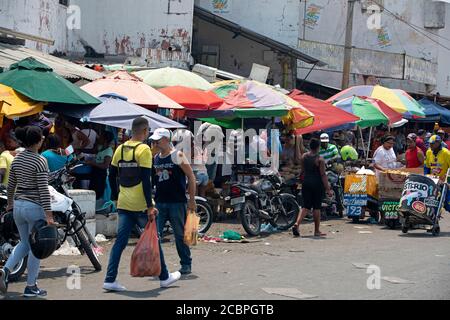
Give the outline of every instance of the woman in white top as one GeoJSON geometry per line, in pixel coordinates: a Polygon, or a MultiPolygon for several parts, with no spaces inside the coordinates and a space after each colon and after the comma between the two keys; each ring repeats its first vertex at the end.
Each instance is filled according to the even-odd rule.
{"type": "Polygon", "coordinates": [[[376,170],[378,176],[380,171],[382,172],[391,169],[397,168],[398,163],[397,162],[397,158],[395,152],[393,148],[395,144],[395,138],[392,136],[387,136],[382,139],[382,145],[375,151],[374,156],[374,162],[375,162],[374,166],[376,170]]]}

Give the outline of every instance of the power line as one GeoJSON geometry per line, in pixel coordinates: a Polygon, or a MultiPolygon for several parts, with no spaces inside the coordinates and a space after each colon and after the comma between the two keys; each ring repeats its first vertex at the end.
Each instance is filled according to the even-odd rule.
{"type": "MultiPolygon", "coordinates": [[[[450,47],[448,47],[442,44],[438,41],[432,38],[427,34],[421,30],[420,29],[419,27],[416,27],[396,14],[390,11],[382,5],[377,2],[378,1],[373,0],[373,2],[377,4],[378,6],[382,8],[388,13],[398,20],[404,23],[414,30],[418,33],[427,38],[433,42],[449,51],[450,51],[450,47]]],[[[433,35],[441,37],[441,36],[433,34],[433,35]]]]}

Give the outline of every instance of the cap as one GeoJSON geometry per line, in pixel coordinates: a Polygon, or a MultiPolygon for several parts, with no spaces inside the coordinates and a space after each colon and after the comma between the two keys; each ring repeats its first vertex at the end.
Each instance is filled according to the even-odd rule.
{"type": "Polygon", "coordinates": [[[150,138],[151,140],[158,141],[165,137],[165,138],[169,139],[170,142],[171,138],[172,135],[170,131],[166,129],[162,128],[157,128],[154,133],[150,138]]]}
{"type": "Polygon", "coordinates": [[[434,135],[430,138],[429,143],[432,144],[437,143],[441,143],[442,141],[441,137],[437,135],[434,135]]]}
{"type": "Polygon", "coordinates": [[[320,137],[320,141],[324,143],[328,143],[330,142],[329,135],[325,133],[323,133],[320,137]]]}
{"type": "Polygon", "coordinates": [[[411,133],[407,136],[407,140],[408,139],[415,141],[416,141],[417,137],[417,135],[413,133],[411,133]]]}

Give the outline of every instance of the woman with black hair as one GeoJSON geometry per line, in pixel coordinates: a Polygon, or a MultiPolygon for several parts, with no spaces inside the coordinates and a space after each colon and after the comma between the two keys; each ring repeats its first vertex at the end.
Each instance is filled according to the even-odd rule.
{"type": "Polygon", "coordinates": [[[326,173],[325,159],[319,155],[320,146],[321,144],[319,140],[313,137],[310,142],[310,149],[311,151],[303,155],[301,159],[301,171],[300,176],[304,175],[304,178],[302,186],[302,194],[304,203],[302,212],[292,230],[295,237],[300,237],[299,226],[305,217],[313,210],[313,215],[315,226],[314,236],[319,237],[326,236],[320,232],[320,224],[322,201],[326,193],[331,197],[331,190],[326,173]]]}
{"type": "Polygon", "coordinates": [[[377,176],[379,176],[379,173],[385,171],[389,169],[393,169],[397,167],[397,158],[394,149],[395,141],[395,137],[391,136],[386,136],[381,140],[382,144],[375,152],[373,157],[374,163],[374,167],[376,170],[377,176]]]}
{"type": "Polygon", "coordinates": [[[31,251],[29,241],[29,237],[35,224],[37,221],[46,220],[48,224],[54,224],[53,215],[51,211],[51,199],[48,184],[48,168],[47,161],[38,152],[42,146],[44,139],[42,131],[39,127],[32,126],[22,128],[18,128],[15,133],[17,138],[21,141],[22,145],[26,150],[17,155],[12,163],[9,177],[8,190],[8,212],[13,208],[14,220],[18,229],[21,240],[9,258],[4,268],[0,270],[0,292],[6,295],[8,278],[10,271],[21,260],[28,255],[28,273],[27,286],[24,292],[25,297],[38,297],[46,296],[47,292],[37,287],[37,279],[39,272],[40,260],[35,257],[31,251]]]}

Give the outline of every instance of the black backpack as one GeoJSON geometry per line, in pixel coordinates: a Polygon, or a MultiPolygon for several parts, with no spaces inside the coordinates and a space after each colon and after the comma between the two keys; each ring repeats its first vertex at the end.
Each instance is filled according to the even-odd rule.
{"type": "Polygon", "coordinates": [[[135,152],[138,147],[144,143],[141,143],[135,146],[131,146],[121,145],[121,159],[118,163],[119,178],[119,182],[120,186],[128,188],[134,187],[138,185],[142,182],[141,175],[141,169],[138,163],[135,158],[135,152]],[[123,160],[124,158],[124,148],[133,149],[133,156],[131,161],[127,161],[123,160]]]}

